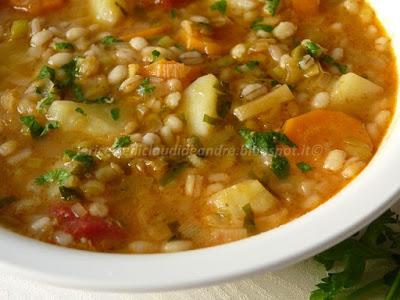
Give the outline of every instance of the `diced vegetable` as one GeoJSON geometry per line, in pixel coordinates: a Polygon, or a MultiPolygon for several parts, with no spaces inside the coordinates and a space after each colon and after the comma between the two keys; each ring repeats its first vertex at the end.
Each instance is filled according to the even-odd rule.
{"type": "Polygon", "coordinates": [[[184,84],[188,84],[200,75],[203,68],[200,66],[190,66],[174,61],[168,61],[164,59],[160,59],[160,60],[152,64],[146,65],[140,71],[142,75],[147,76],[151,76],[160,78],[167,79],[175,78],[181,80],[184,84]]]}
{"type": "Polygon", "coordinates": [[[214,75],[210,74],[199,78],[190,85],[184,92],[184,108],[189,134],[195,135],[201,138],[207,137],[213,130],[214,126],[204,121],[204,115],[207,115],[213,118],[218,118],[217,110],[218,94],[218,89],[216,88],[219,84],[218,80],[214,75]]]}
{"type": "Polygon", "coordinates": [[[234,109],[234,115],[241,121],[249,119],[267,111],[276,106],[294,99],[294,96],[287,85],[284,85],[271,92],[255,100],[238,107],[234,109]]]}
{"type": "Polygon", "coordinates": [[[342,75],[334,85],[331,94],[331,107],[338,110],[357,115],[364,113],[371,104],[379,95],[383,93],[383,88],[367,79],[353,73],[347,73],[349,74],[342,75]]]}
{"type": "Polygon", "coordinates": [[[124,240],[127,236],[126,230],[111,220],[105,219],[87,214],[81,217],[77,217],[71,210],[71,206],[64,204],[55,204],[50,210],[50,214],[57,219],[58,227],[62,230],[72,235],[76,239],[86,238],[96,243],[106,240],[124,240]]]}
{"type": "Polygon", "coordinates": [[[45,14],[62,7],[65,3],[67,1],[63,0],[40,0],[42,1],[34,0],[9,0],[11,4],[15,9],[30,13],[30,14],[35,15],[45,14]]]}
{"type": "Polygon", "coordinates": [[[277,205],[278,201],[258,180],[247,180],[227,188],[212,195],[207,201],[208,205],[212,207],[213,211],[223,216],[230,225],[236,227],[242,227],[246,216],[246,213],[243,208],[249,205],[255,217],[257,216],[265,214],[277,205]]]}
{"type": "Polygon", "coordinates": [[[112,25],[116,23],[122,19],[124,15],[124,9],[126,9],[126,0],[90,0],[90,5],[93,16],[100,22],[105,23],[112,25]]]}
{"type": "Polygon", "coordinates": [[[27,20],[21,19],[22,20],[17,20],[12,23],[11,30],[11,39],[13,40],[25,37],[27,35],[29,28],[29,24],[27,20]]]}
{"type": "Polygon", "coordinates": [[[166,24],[165,24],[158,26],[140,30],[131,32],[132,33],[127,33],[119,37],[123,40],[128,41],[134,37],[152,38],[166,33],[171,29],[170,25],[166,24]]]}
{"type": "Polygon", "coordinates": [[[48,118],[52,120],[57,120],[61,125],[61,130],[68,131],[75,131],[95,137],[101,138],[108,135],[111,136],[116,136],[122,131],[127,121],[128,115],[121,109],[119,120],[113,120],[110,116],[110,106],[103,104],[88,104],[78,103],[71,101],[54,101],[48,111],[48,118]],[[79,108],[85,112],[85,115],[75,112],[79,108]]]}
{"type": "Polygon", "coordinates": [[[319,11],[320,0],[292,0],[292,3],[294,11],[299,14],[306,15],[314,15],[318,13],[319,11]]]}
{"type": "Polygon", "coordinates": [[[373,146],[370,138],[362,122],[342,112],[323,110],[315,110],[310,112],[288,120],[285,124],[283,129],[285,134],[297,145],[296,151],[291,152],[290,158],[298,162],[313,162],[325,157],[326,153],[333,149],[346,149],[346,141],[355,139],[365,144],[371,152],[373,146]]]}

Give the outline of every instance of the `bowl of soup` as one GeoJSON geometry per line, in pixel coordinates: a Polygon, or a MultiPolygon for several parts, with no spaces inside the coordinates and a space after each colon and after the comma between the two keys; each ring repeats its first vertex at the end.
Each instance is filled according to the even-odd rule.
{"type": "Polygon", "coordinates": [[[275,270],[311,256],[335,244],[362,228],[394,203],[400,184],[397,179],[397,157],[400,150],[397,100],[398,82],[396,57],[400,50],[396,5],[393,1],[331,0],[282,0],[278,1],[236,0],[185,1],[73,0],[35,1],[9,0],[0,5],[0,166],[3,171],[0,188],[0,263],[3,269],[37,280],[68,287],[118,291],[149,291],[192,287],[227,280],[265,270],[275,270]]]}

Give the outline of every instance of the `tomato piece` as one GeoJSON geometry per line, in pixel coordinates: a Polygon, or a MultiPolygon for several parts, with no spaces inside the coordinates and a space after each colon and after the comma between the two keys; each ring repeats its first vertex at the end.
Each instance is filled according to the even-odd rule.
{"type": "Polygon", "coordinates": [[[66,3],[66,0],[9,0],[10,4],[12,5],[14,9],[23,11],[29,13],[33,15],[38,15],[45,14],[60,8],[66,3]]]}
{"type": "Polygon", "coordinates": [[[175,8],[182,7],[190,3],[193,0],[139,0],[138,2],[138,6],[146,8],[148,7],[152,7],[156,6],[165,9],[170,9],[175,8]]]}
{"type": "Polygon", "coordinates": [[[72,211],[70,205],[61,204],[53,206],[50,210],[50,214],[58,220],[59,229],[72,235],[75,239],[86,238],[95,242],[99,242],[105,240],[122,240],[126,238],[127,234],[126,230],[111,220],[89,215],[88,214],[82,217],[77,217],[72,211]]]}

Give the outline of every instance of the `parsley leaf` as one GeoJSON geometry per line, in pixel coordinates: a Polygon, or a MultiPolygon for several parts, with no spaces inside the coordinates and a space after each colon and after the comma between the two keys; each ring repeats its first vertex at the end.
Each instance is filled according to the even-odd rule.
{"type": "Polygon", "coordinates": [[[261,23],[263,22],[263,19],[261,18],[257,18],[251,25],[251,29],[259,31],[257,30],[259,30],[267,32],[272,32],[273,30],[273,26],[261,23]]]}
{"type": "Polygon", "coordinates": [[[280,0],[266,0],[267,10],[272,16],[274,16],[279,8],[280,0]]]}
{"type": "Polygon", "coordinates": [[[304,162],[301,162],[297,163],[297,165],[298,169],[302,171],[304,173],[306,173],[312,170],[312,167],[308,164],[304,162]]]}
{"type": "Polygon", "coordinates": [[[138,88],[137,91],[140,96],[144,96],[153,93],[156,87],[150,84],[150,80],[149,78],[145,78],[141,83],[138,88]]]}
{"type": "Polygon", "coordinates": [[[304,40],[302,43],[303,46],[308,54],[315,58],[317,58],[321,56],[322,54],[322,48],[317,44],[309,40],[304,40]]]}
{"type": "Polygon", "coordinates": [[[71,176],[69,172],[66,169],[62,168],[57,168],[59,169],[52,170],[45,173],[39,177],[35,179],[35,183],[38,185],[44,185],[48,183],[51,183],[56,182],[61,185],[71,176]]]}
{"type": "Polygon", "coordinates": [[[154,62],[160,57],[161,53],[157,50],[153,50],[151,53],[152,57],[152,62],[154,62]]]}
{"type": "Polygon", "coordinates": [[[227,10],[227,1],[225,0],[221,0],[214,2],[210,7],[212,11],[218,11],[221,15],[225,15],[227,10]]]}
{"type": "Polygon", "coordinates": [[[203,122],[205,122],[211,125],[216,126],[221,124],[222,120],[218,118],[213,117],[206,114],[204,114],[203,118],[203,122]]]}
{"type": "Polygon", "coordinates": [[[64,153],[67,157],[74,161],[77,161],[81,163],[87,167],[89,167],[93,165],[94,161],[93,157],[90,155],[85,153],[73,151],[74,150],[65,150],[64,153]]]}
{"type": "Polygon", "coordinates": [[[286,157],[282,156],[277,153],[277,148],[278,144],[282,144],[291,147],[297,147],[287,136],[282,133],[273,131],[263,132],[257,132],[246,129],[241,129],[239,133],[245,141],[244,146],[249,149],[256,153],[271,154],[272,158],[271,169],[278,178],[282,179],[288,176],[290,171],[290,166],[289,162],[286,157]]]}
{"type": "Polygon", "coordinates": [[[20,121],[28,128],[32,137],[35,138],[41,137],[46,135],[49,131],[50,130],[59,128],[59,123],[56,121],[51,121],[47,123],[44,127],[36,120],[35,116],[31,115],[25,115],[27,116],[22,116],[20,117],[20,121]]]}
{"type": "Polygon", "coordinates": [[[262,132],[258,132],[243,128],[239,131],[240,135],[244,138],[245,142],[244,146],[249,149],[256,153],[264,153],[275,154],[277,149],[278,143],[286,145],[290,147],[294,147],[296,146],[287,136],[282,133],[274,131],[262,132]]]}
{"type": "Polygon", "coordinates": [[[381,297],[387,300],[392,300],[399,299],[400,293],[400,263],[399,258],[400,250],[398,242],[400,235],[400,229],[398,217],[393,212],[388,211],[368,226],[366,230],[346,240],[326,251],[316,256],[315,260],[324,265],[327,271],[330,271],[335,266],[342,266],[337,272],[328,272],[327,278],[323,278],[317,286],[318,288],[311,293],[310,300],[321,300],[346,299],[367,299],[370,293],[376,289],[386,288],[387,292],[385,297],[381,297]],[[363,279],[363,275],[366,271],[368,267],[368,263],[375,260],[391,262],[394,266],[384,277],[377,273],[378,278],[365,284],[360,287],[360,283],[363,279]]]}
{"type": "Polygon", "coordinates": [[[58,42],[60,43],[55,43],[54,45],[54,49],[57,50],[73,50],[74,48],[73,44],[65,42],[58,42]]]}
{"type": "Polygon", "coordinates": [[[104,45],[108,46],[113,45],[122,41],[118,39],[111,35],[108,35],[101,39],[101,43],[104,45]]]}
{"type": "Polygon", "coordinates": [[[328,65],[331,65],[337,68],[341,74],[345,74],[348,73],[348,67],[345,65],[339,63],[332,57],[328,55],[324,55],[321,57],[321,61],[328,65]]]}
{"type": "Polygon", "coordinates": [[[289,176],[290,172],[290,165],[288,160],[286,157],[278,155],[276,155],[272,157],[271,169],[274,173],[279,179],[283,179],[289,176]]]}
{"type": "Polygon", "coordinates": [[[248,72],[253,70],[259,66],[259,61],[254,60],[250,60],[245,64],[239,65],[235,67],[235,71],[240,72],[238,73],[248,72]]]}
{"type": "Polygon", "coordinates": [[[121,136],[116,139],[112,147],[113,149],[122,148],[126,147],[132,144],[131,138],[128,136],[121,136]]]}
{"type": "Polygon", "coordinates": [[[120,117],[120,109],[117,107],[113,108],[112,108],[110,112],[111,114],[112,119],[115,121],[117,121],[120,117]]]}
{"type": "Polygon", "coordinates": [[[40,80],[48,78],[49,79],[54,82],[56,74],[55,71],[55,70],[50,67],[46,66],[43,66],[40,70],[38,76],[36,77],[40,80]]]}

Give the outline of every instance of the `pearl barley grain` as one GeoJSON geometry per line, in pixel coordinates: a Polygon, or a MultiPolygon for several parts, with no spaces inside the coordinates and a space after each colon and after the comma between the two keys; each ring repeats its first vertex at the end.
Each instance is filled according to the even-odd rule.
{"type": "Polygon", "coordinates": [[[122,82],[123,80],[127,78],[128,74],[128,67],[125,65],[118,65],[112,69],[108,75],[108,81],[112,84],[118,84],[122,82]]]}

